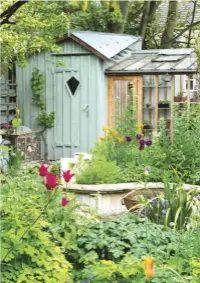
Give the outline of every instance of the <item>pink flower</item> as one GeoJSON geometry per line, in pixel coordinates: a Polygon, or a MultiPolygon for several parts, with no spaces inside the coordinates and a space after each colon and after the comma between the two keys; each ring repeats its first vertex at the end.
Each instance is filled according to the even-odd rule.
{"type": "Polygon", "coordinates": [[[44,164],[41,164],[39,168],[38,167],[39,175],[43,177],[47,175],[48,171],[48,166],[44,164]]]}
{"type": "Polygon", "coordinates": [[[57,176],[53,174],[48,172],[46,175],[46,183],[44,183],[44,184],[48,190],[51,190],[57,187],[58,185],[58,178],[57,176]]]}
{"type": "Polygon", "coordinates": [[[74,175],[73,172],[72,174],[70,170],[66,170],[68,171],[63,171],[63,177],[66,183],[68,183],[74,175]]]}
{"type": "Polygon", "coordinates": [[[61,204],[62,206],[66,206],[70,201],[68,198],[64,197],[61,199],[61,204]]]}

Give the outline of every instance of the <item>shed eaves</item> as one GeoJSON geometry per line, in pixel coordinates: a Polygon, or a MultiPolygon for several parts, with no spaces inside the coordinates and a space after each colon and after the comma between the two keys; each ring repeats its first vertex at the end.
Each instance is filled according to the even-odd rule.
{"type": "Polygon", "coordinates": [[[94,49],[98,52],[104,56],[109,59],[111,59],[115,56],[119,54],[123,51],[127,49],[129,46],[138,41],[141,40],[141,36],[136,36],[123,34],[105,33],[98,32],[84,31],[71,31],[70,34],[71,34],[94,49]]]}
{"type": "Polygon", "coordinates": [[[196,73],[196,57],[195,52],[191,49],[163,49],[161,50],[144,50],[138,51],[133,54],[128,58],[119,63],[112,66],[106,70],[106,74],[136,74],[141,73],[145,74],[168,73],[196,73]]]}

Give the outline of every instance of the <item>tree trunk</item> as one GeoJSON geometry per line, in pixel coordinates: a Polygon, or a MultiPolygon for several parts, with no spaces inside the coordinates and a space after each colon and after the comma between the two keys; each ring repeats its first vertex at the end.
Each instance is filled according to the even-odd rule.
{"type": "Polygon", "coordinates": [[[139,34],[142,38],[142,46],[144,45],[144,41],[147,27],[149,18],[150,7],[151,1],[146,1],[144,5],[143,15],[142,16],[140,24],[139,33],[139,34]]]}
{"type": "MultiPolygon", "coordinates": [[[[110,32],[117,33],[123,33],[124,31],[125,24],[128,14],[128,12],[129,0],[128,1],[124,1],[120,0],[119,3],[119,5],[123,21],[119,23],[115,23],[111,22],[108,23],[107,27],[110,32]]],[[[111,6],[111,11],[112,13],[113,9],[111,6]]]]}
{"type": "Polygon", "coordinates": [[[160,5],[161,1],[146,1],[144,5],[143,15],[141,19],[140,28],[139,33],[142,38],[142,48],[145,49],[146,49],[147,45],[149,39],[147,38],[148,34],[148,26],[149,26],[153,23],[155,14],[159,5],[160,5]]]}
{"type": "Polygon", "coordinates": [[[178,6],[178,1],[169,1],[168,11],[167,20],[166,18],[165,28],[162,35],[161,46],[161,48],[170,48],[172,43],[171,39],[172,40],[174,36],[174,32],[176,27],[177,14],[178,6]]]}

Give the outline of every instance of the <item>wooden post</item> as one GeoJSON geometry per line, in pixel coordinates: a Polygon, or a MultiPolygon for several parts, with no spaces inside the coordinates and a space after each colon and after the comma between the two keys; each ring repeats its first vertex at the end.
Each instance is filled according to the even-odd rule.
{"type": "Polygon", "coordinates": [[[170,116],[171,116],[170,120],[171,118],[170,131],[170,137],[172,143],[173,141],[173,123],[174,123],[173,119],[174,115],[173,110],[174,103],[175,87],[175,79],[174,75],[172,75],[171,84],[171,93],[170,91],[171,97],[171,111],[170,116]]]}
{"type": "Polygon", "coordinates": [[[138,102],[137,106],[138,110],[137,111],[138,115],[137,116],[138,122],[140,125],[143,121],[143,80],[142,76],[138,76],[137,94],[138,102]]]}
{"type": "Polygon", "coordinates": [[[159,79],[158,75],[155,75],[155,132],[159,131],[158,130],[158,110],[159,94],[159,87],[158,85],[159,79]]]}
{"type": "Polygon", "coordinates": [[[187,92],[187,100],[189,104],[190,102],[190,75],[187,75],[187,83],[188,87],[187,92]]]}
{"type": "Polygon", "coordinates": [[[114,81],[112,77],[108,77],[108,81],[107,96],[107,121],[109,122],[107,122],[109,127],[113,127],[114,125],[114,81]]]}

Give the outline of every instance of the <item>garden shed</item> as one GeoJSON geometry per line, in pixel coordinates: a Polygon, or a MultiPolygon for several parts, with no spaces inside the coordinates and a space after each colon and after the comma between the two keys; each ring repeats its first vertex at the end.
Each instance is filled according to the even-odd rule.
{"type": "Polygon", "coordinates": [[[43,96],[46,101],[46,113],[55,112],[55,126],[45,131],[46,149],[44,144],[42,144],[42,157],[44,157],[46,150],[48,160],[55,160],[61,157],[69,157],[73,156],[75,152],[88,152],[93,146],[99,135],[101,135],[102,127],[107,124],[107,79],[105,73],[106,68],[130,56],[133,51],[141,49],[141,37],[131,35],[127,35],[92,32],[75,32],[71,31],[58,41],[61,48],[59,52],[43,52],[35,54],[29,57],[27,68],[21,68],[17,67],[16,74],[18,86],[19,107],[21,110],[21,116],[24,125],[32,129],[38,129],[36,121],[39,113],[38,107],[32,104],[33,93],[31,87],[31,82],[32,74],[35,68],[44,76],[43,96]],[[61,61],[65,63],[65,66],[59,64],[61,61]]]}
{"type": "Polygon", "coordinates": [[[59,40],[60,52],[43,52],[32,55],[26,68],[17,68],[16,74],[18,86],[19,104],[21,111],[21,116],[24,125],[32,129],[37,129],[36,119],[39,113],[38,106],[31,104],[33,93],[31,87],[32,74],[35,68],[44,75],[45,82],[43,89],[43,94],[46,101],[46,113],[55,112],[55,126],[45,131],[45,142],[41,145],[43,158],[47,152],[46,159],[55,160],[61,157],[73,157],[75,152],[87,152],[94,146],[95,142],[102,133],[102,127],[106,125],[114,126],[116,117],[123,114],[131,93],[131,102],[137,113],[138,122],[145,122],[149,131],[158,131],[158,120],[163,117],[166,119],[167,127],[172,130],[172,109],[175,101],[180,104],[186,100],[191,103],[199,103],[199,82],[195,62],[196,58],[193,49],[141,50],[141,38],[131,35],[78,31],[72,31],[59,40]]]}

